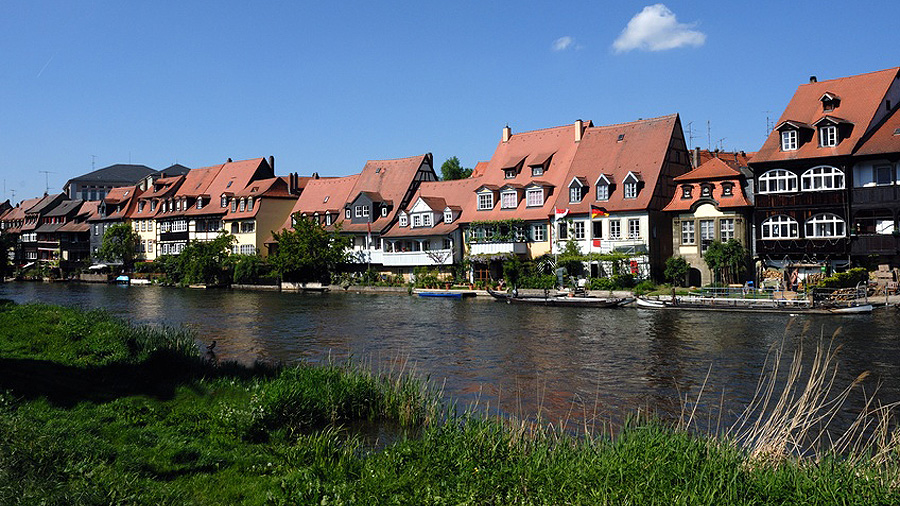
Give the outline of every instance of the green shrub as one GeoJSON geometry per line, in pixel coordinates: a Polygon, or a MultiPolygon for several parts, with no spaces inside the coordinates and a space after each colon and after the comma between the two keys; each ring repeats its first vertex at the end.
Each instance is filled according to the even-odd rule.
{"type": "Polygon", "coordinates": [[[826,288],[849,288],[857,286],[858,283],[868,281],[869,277],[867,270],[861,267],[859,268],[854,268],[842,273],[836,273],[830,277],[823,278],[820,282],[818,286],[826,288]]]}
{"type": "Polygon", "coordinates": [[[653,281],[649,280],[645,280],[640,282],[634,287],[633,292],[638,295],[641,295],[657,290],[658,286],[653,281]]]}
{"type": "Polygon", "coordinates": [[[556,275],[546,275],[534,274],[536,275],[527,276],[520,278],[518,286],[522,288],[539,289],[551,289],[555,288],[557,281],[556,275]]]}

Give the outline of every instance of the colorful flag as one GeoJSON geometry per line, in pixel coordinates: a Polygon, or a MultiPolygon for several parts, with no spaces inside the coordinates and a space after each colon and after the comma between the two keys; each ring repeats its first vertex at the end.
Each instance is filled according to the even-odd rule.
{"type": "Polygon", "coordinates": [[[593,205],[591,205],[591,218],[594,219],[598,217],[608,217],[609,213],[604,208],[593,205]]]}
{"type": "Polygon", "coordinates": [[[555,211],[555,220],[559,220],[566,217],[569,212],[569,208],[563,209],[556,208],[555,211]]]}

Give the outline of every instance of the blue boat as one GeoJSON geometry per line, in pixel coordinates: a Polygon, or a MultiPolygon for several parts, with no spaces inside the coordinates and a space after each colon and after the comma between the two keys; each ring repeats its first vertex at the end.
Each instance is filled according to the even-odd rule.
{"type": "Polygon", "coordinates": [[[418,292],[419,297],[434,297],[455,298],[462,298],[462,293],[442,292],[418,292]]]}

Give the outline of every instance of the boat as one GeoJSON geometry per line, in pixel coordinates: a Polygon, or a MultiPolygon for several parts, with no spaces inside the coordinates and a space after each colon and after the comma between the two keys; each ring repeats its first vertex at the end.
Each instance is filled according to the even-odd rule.
{"type": "Polygon", "coordinates": [[[418,297],[430,297],[451,298],[462,298],[462,293],[456,292],[418,292],[418,297]]]}
{"type": "Polygon", "coordinates": [[[565,307],[582,307],[611,308],[623,306],[632,302],[633,298],[597,297],[586,295],[569,296],[568,294],[559,294],[555,296],[550,295],[542,296],[520,296],[506,293],[498,292],[488,289],[487,291],[494,299],[512,304],[526,304],[565,307]]]}
{"type": "Polygon", "coordinates": [[[644,297],[638,297],[635,301],[635,306],[640,309],[661,310],[727,311],[746,312],[772,312],[794,314],[860,314],[871,313],[874,305],[866,303],[843,305],[812,305],[805,299],[796,300],[780,299],[737,299],[715,298],[700,298],[678,299],[674,302],[670,300],[649,299],[644,297]]]}
{"type": "Polygon", "coordinates": [[[125,275],[121,275],[117,277],[116,276],[115,280],[117,284],[122,285],[129,285],[130,283],[130,278],[125,275]]]}

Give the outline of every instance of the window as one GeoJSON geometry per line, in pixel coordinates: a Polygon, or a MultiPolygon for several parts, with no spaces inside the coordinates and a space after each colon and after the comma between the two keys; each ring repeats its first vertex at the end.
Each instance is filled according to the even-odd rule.
{"type": "Polygon", "coordinates": [[[325,215],[325,219],[326,225],[332,225],[332,219],[333,221],[332,214],[331,215],[330,213],[325,215]]]}
{"type": "Polygon", "coordinates": [[[95,236],[99,235],[99,226],[95,224],[93,227],[95,236]]]}
{"type": "Polygon", "coordinates": [[[231,225],[231,233],[234,234],[235,234],[239,233],[240,227],[239,223],[235,222],[234,221],[231,225]]]}
{"type": "Polygon", "coordinates": [[[144,211],[145,203],[144,201],[140,201],[138,207],[138,212],[142,212],[141,213],[144,211]]]}
{"type": "Polygon", "coordinates": [[[153,200],[155,201],[151,201],[150,208],[151,212],[156,211],[157,201],[153,200]]]}
{"type": "Polygon", "coordinates": [[[692,185],[683,185],[682,188],[682,199],[691,199],[692,197],[692,185]]]}
{"type": "Polygon", "coordinates": [[[713,186],[712,184],[708,184],[704,183],[705,184],[701,184],[701,197],[704,197],[709,198],[712,196],[713,186]]]}
{"type": "Polygon", "coordinates": [[[423,226],[428,227],[432,227],[433,225],[433,214],[431,213],[425,213],[423,216],[423,226]]]}
{"type": "Polygon", "coordinates": [[[247,210],[249,211],[253,211],[254,201],[253,197],[248,197],[247,202],[247,210]]]}
{"type": "Polygon", "coordinates": [[[255,223],[256,222],[252,221],[241,222],[241,233],[250,233],[255,231],[255,223]]]}
{"type": "Polygon", "coordinates": [[[240,212],[244,212],[246,208],[246,201],[243,197],[242,199],[241,197],[239,207],[240,212]]]}
{"type": "Polygon", "coordinates": [[[828,166],[819,166],[808,170],[801,176],[801,187],[803,191],[827,190],[840,189],[844,189],[844,173],[838,169],[828,166]]]}
{"type": "Polygon", "coordinates": [[[807,220],[805,230],[807,238],[836,238],[845,236],[845,223],[839,216],[829,213],[822,213],[814,216],[807,220]]]}
{"type": "Polygon", "coordinates": [[[624,191],[624,198],[629,199],[633,199],[637,197],[637,186],[638,186],[636,182],[626,182],[623,189],[624,191]]]}
{"type": "Polygon", "coordinates": [[[682,238],[681,243],[684,245],[691,245],[695,244],[695,225],[694,221],[683,221],[681,224],[682,234],[682,238]]]}
{"type": "Polygon", "coordinates": [[[543,224],[537,224],[532,226],[532,240],[536,242],[542,242],[546,241],[546,226],[543,224]]]}
{"type": "Polygon", "coordinates": [[[399,226],[404,227],[408,226],[408,217],[405,213],[401,213],[399,216],[399,226]]]}
{"type": "Polygon", "coordinates": [[[154,227],[154,223],[152,220],[147,222],[147,230],[150,232],[152,232],[154,227]]]}
{"type": "Polygon", "coordinates": [[[370,216],[370,208],[368,205],[364,205],[363,207],[362,205],[362,217],[367,218],[370,216]]]}
{"type": "Polygon", "coordinates": [[[720,219],[720,241],[725,242],[735,238],[735,219],[720,219]]]}
{"type": "Polygon", "coordinates": [[[628,219],[628,239],[640,239],[641,235],[640,224],[640,219],[628,219]]]}
{"type": "Polygon", "coordinates": [[[489,210],[493,208],[493,193],[484,193],[478,195],[478,210],[489,210]]]}
{"type": "Polygon", "coordinates": [[[606,183],[599,183],[596,187],[596,200],[601,201],[607,201],[609,198],[609,185],[606,183]]]}
{"type": "Polygon", "coordinates": [[[202,209],[203,205],[203,201],[201,196],[197,198],[196,209],[202,209]]]}
{"type": "Polygon", "coordinates": [[[543,189],[529,189],[526,193],[526,203],[527,207],[539,207],[544,205],[544,193],[543,189]]]}
{"type": "Polygon", "coordinates": [[[221,197],[221,204],[220,204],[222,208],[227,208],[228,198],[227,196],[223,194],[221,197]]]}
{"type": "Polygon", "coordinates": [[[517,207],[517,196],[516,192],[505,192],[501,194],[501,209],[513,209],[517,207]]]}
{"type": "Polygon", "coordinates": [[[234,181],[229,181],[226,186],[226,188],[230,188],[232,186],[233,182],[234,181]]]}
{"type": "Polygon", "coordinates": [[[621,238],[621,220],[610,220],[609,227],[610,239],[614,239],[617,240],[621,238]]]}
{"type": "Polygon", "coordinates": [[[722,196],[725,197],[729,197],[733,196],[733,193],[734,183],[728,182],[723,182],[722,185],[722,196]]]}
{"type": "Polygon", "coordinates": [[[798,149],[798,130],[786,130],[781,133],[781,147],[782,151],[790,151],[798,149]]]}
{"type": "Polygon", "coordinates": [[[387,206],[383,204],[380,209],[380,213],[382,217],[387,217],[388,213],[388,208],[387,206]]]}
{"type": "Polygon", "coordinates": [[[585,240],[585,223],[581,221],[577,221],[573,223],[573,236],[575,240],[585,240]]]}
{"type": "Polygon", "coordinates": [[[603,222],[602,220],[600,221],[592,221],[592,238],[597,239],[602,238],[603,222]]]}
{"type": "Polygon", "coordinates": [[[443,242],[443,249],[448,250],[452,248],[452,239],[448,238],[445,237],[442,242],[443,242]]]}
{"type": "Polygon", "coordinates": [[[875,177],[875,181],[876,185],[891,185],[893,182],[892,171],[890,166],[876,166],[874,169],[875,177]]]}
{"type": "Polygon", "coordinates": [[[363,207],[365,206],[355,206],[354,210],[355,216],[356,218],[360,218],[363,217],[363,207]]]}
{"type": "Polygon", "coordinates": [[[531,167],[532,171],[532,176],[534,177],[543,175],[544,171],[544,170],[543,166],[533,166],[531,167]]]}
{"type": "Polygon", "coordinates": [[[505,179],[514,179],[516,176],[516,170],[514,169],[505,169],[504,171],[504,175],[505,179]]]}
{"type": "Polygon", "coordinates": [[[421,227],[423,226],[422,219],[422,215],[418,213],[412,215],[412,227],[414,228],[421,227]]]}
{"type": "Polygon", "coordinates": [[[345,219],[351,219],[351,210],[348,208],[346,208],[345,211],[345,219]]]}
{"type": "Polygon", "coordinates": [[[453,215],[451,209],[450,211],[449,209],[444,211],[444,218],[443,218],[445,223],[452,223],[453,219],[453,215]]]}
{"type": "Polygon", "coordinates": [[[819,142],[821,147],[833,147],[837,146],[838,142],[838,137],[837,126],[833,125],[827,125],[819,128],[819,142]]]}
{"type": "Polygon", "coordinates": [[[789,216],[783,215],[777,215],[769,218],[762,222],[761,229],[761,235],[762,239],[799,238],[799,231],[798,222],[789,216]]]}
{"type": "Polygon", "coordinates": [[[700,235],[701,243],[707,243],[715,240],[715,220],[700,220],[700,235]]]}
{"type": "Polygon", "coordinates": [[[797,190],[797,175],[784,169],[773,169],[759,176],[759,193],[793,192],[797,190]]]}
{"type": "Polygon", "coordinates": [[[238,203],[237,199],[232,199],[231,204],[231,212],[236,212],[237,210],[238,203]]]}
{"type": "Polygon", "coordinates": [[[567,240],[568,238],[568,230],[567,223],[564,221],[558,223],[558,236],[559,240],[567,240]]]}
{"type": "Polygon", "coordinates": [[[581,202],[582,198],[582,190],[580,186],[574,186],[570,188],[570,203],[577,203],[581,202]]]}

